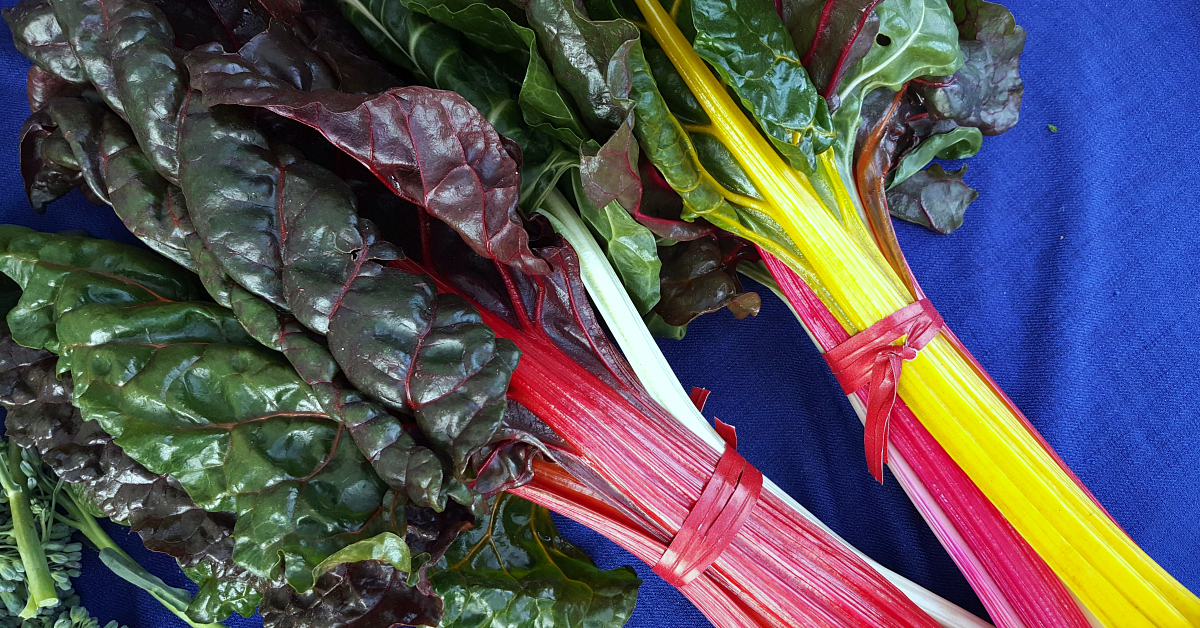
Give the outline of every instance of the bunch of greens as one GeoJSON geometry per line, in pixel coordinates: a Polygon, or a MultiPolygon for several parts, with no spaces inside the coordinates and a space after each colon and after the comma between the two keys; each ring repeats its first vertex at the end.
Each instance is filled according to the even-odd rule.
{"type": "MultiPolygon", "coordinates": [[[[682,324],[699,311],[731,304],[741,313],[754,310],[732,270],[749,250],[745,244],[682,221],[673,192],[645,190],[629,106],[581,112],[581,93],[566,99],[532,47],[540,36],[524,26],[508,31],[520,68],[478,58],[509,89],[515,74],[548,77],[516,91],[513,127],[498,135],[512,104],[479,110],[461,94],[398,83],[438,78],[467,44],[394,69],[375,62],[337,16],[280,3],[242,4],[109,2],[27,0],[7,15],[20,46],[40,68],[30,74],[31,117],[22,133],[22,162],[30,197],[42,204],[78,186],[113,209],[137,237],[173,262],[107,243],[6,229],[0,265],[24,290],[9,318],[17,342],[58,354],[58,371],[72,373],[74,405],[128,458],[173,495],[176,512],[203,528],[204,545],[175,553],[201,590],[183,612],[197,622],[259,607],[269,624],[281,626],[474,625],[621,625],[630,614],[637,581],[628,570],[602,572],[548,532],[544,512],[512,498],[485,504],[501,488],[540,498],[550,489],[573,516],[595,515],[597,495],[612,503],[593,524],[609,533],[621,525],[642,559],[656,561],[711,474],[723,445],[688,404],[686,412],[664,411],[604,335],[583,289],[605,266],[582,265],[574,249],[519,207],[546,213],[558,228],[583,227],[575,206],[604,208],[611,226],[651,224],[684,244],[668,259],[684,266],[646,307],[683,300],[658,313],[682,324]],[[528,102],[545,104],[546,115],[528,123],[528,102]],[[491,542],[496,555],[456,547],[491,542]],[[519,165],[542,145],[548,158],[519,165]]],[[[854,627],[881,621],[926,628],[933,623],[896,588],[921,596],[912,584],[872,567],[773,486],[721,563],[728,572],[709,571],[687,590],[718,621],[743,614],[757,625],[831,615],[854,627]]],[[[924,593],[922,603],[961,626],[975,621],[924,593]]],[[[555,69],[586,66],[587,58],[551,61],[555,69]]],[[[596,45],[628,46],[597,34],[596,45]]],[[[629,241],[614,234],[611,256],[629,241]]]]}

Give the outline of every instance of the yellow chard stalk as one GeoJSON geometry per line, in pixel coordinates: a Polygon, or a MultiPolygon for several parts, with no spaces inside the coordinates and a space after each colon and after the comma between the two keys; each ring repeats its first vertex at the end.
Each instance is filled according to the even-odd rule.
{"type": "MultiPolygon", "coordinates": [[[[1140,549],[1074,481],[955,346],[940,334],[906,365],[899,383],[899,394],[935,438],[1098,620],[1109,628],[1181,628],[1200,626],[1200,601],[1140,549]]],[[[860,332],[914,300],[901,277],[853,232],[863,225],[842,225],[824,205],[805,176],[788,165],[744,113],[656,0],[636,0],[647,26],[713,122],[710,130],[731,152],[763,196],[770,217],[782,227],[809,267],[794,269],[810,281],[851,334],[860,332]]],[[[840,176],[831,177],[838,203],[852,203],[840,176]]],[[[852,204],[837,208],[841,216],[859,216],[852,204]]],[[[821,158],[821,167],[836,169],[827,151],[821,158]]]]}

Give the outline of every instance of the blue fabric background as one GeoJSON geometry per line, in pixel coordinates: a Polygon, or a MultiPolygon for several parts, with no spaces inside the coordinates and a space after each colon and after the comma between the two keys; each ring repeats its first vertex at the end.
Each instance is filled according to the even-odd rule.
{"type": "MultiPolygon", "coordinates": [[[[900,223],[900,240],[919,279],[949,324],[1134,539],[1187,587],[1200,591],[1200,491],[1196,490],[1200,460],[1200,404],[1195,390],[1200,353],[1195,331],[1200,325],[1200,121],[1195,79],[1200,63],[1200,20],[1192,2],[1006,1],[1029,35],[1021,69],[1026,87],[1020,125],[1001,137],[988,138],[965,179],[981,192],[960,230],[948,238],[900,223]]],[[[889,567],[975,612],[984,612],[971,590],[891,477],[880,488],[864,469],[861,426],[826,368],[785,307],[764,290],[764,309],[757,318],[739,322],[724,312],[695,321],[686,340],[661,345],[684,384],[713,390],[705,414],[736,424],[745,456],[853,544],[889,567]]],[[[5,37],[0,51],[0,221],[50,231],[80,227],[95,236],[133,241],[108,208],[89,205],[75,192],[39,217],[28,210],[17,165],[16,136],[28,112],[24,92],[27,62],[5,37]]],[[[633,564],[645,582],[631,628],[694,628],[707,624],[685,599],[625,552],[585,529],[560,520],[563,531],[605,567],[633,564]]],[[[145,595],[109,573],[91,554],[77,583],[86,605],[103,621],[115,619],[133,628],[184,626],[145,595]]],[[[149,554],[115,526],[111,530],[143,564],[177,586],[187,582],[169,558],[149,554]]],[[[260,626],[258,618],[229,621],[230,626],[260,626]]]]}

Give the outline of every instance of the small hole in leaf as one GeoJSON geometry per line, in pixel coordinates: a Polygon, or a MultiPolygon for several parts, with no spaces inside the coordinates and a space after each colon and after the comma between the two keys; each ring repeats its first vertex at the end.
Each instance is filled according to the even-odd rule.
{"type": "Polygon", "coordinates": [[[876,42],[881,46],[887,46],[891,44],[891,38],[884,34],[879,34],[876,38],[876,42]]]}

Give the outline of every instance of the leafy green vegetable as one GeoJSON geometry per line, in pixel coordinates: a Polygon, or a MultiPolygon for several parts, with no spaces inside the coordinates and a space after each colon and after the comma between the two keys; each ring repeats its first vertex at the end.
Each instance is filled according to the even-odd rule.
{"type": "Polygon", "coordinates": [[[186,85],[179,75],[180,64],[174,44],[174,35],[164,16],[153,4],[139,0],[108,0],[104,1],[52,0],[54,11],[86,75],[106,103],[130,124],[146,155],[169,181],[176,182],[179,165],[174,143],[179,134],[178,113],[187,98],[186,85]]]}
{"type": "Polygon", "coordinates": [[[1017,123],[1024,85],[1019,75],[1019,57],[1024,48],[1026,31],[1016,24],[1012,14],[1001,5],[981,0],[953,0],[951,4],[960,35],[960,44],[965,60],[963,66],[951,76],[941,80],[918,82],[913,86],[926,100],[926,105],[933,119],[952,120],[961,126],[980,128],[985,135],[998,135],[1017,123]]]}
{"type": "MultiPolygon", "coordinates": [[[[522,114],[531,128],[562,141],[571,149],[576,149],[588,139],[587,130],[579,120],[578,115],[561,92],[539,50],[537,37],[533,30],[517,24],[503,9],[472,0],[409,0],[403,3],[409,10],[427,15],[436,21],[458,31],[480,47],[503,56],[496,62],[511,72],[519,82],[519,94],[517,100],[522,114]]],[[[401,0],[373,0],[377,2],[397,2],[401,0]]]]}
{"type": "Polygon", "coordinates": [[[605,571],[598,570],[587,556],[560,536],[547,510],[507,495],[500,495],[491,505],[489,515],[479,517],[479,525],[463,533],[438,564],[431,578],[434,588],[445,599],[446,609],[442,628],[463,628],[481,626],[496,628],[541,625],[571,627],[623,625],[632,613],[640,581],[629,567],[605,571]]]}
{"type": "MultiPolygon", "coordinates": [[[[602,207],[595,206],[584,193],[576,193],[579,214],[598,239],[603,249],[640,312],[644,314],[649,311],[658,303],[660,295],[660,261],[654,236],[649,229],[635,221],[619,203],[612,201],[602,207]]],[[[575,184],[580,185],[577,178],[575,184]]]]}
{"type": "Polygon", "coordinates": [[[839,105],[836,94],[838,86],[846,72],[865,56],[875,42],[879,27],[879,19],[874,10],[881,0],[834,0],[827,2],[816,0],[790,0],[782,3],[782,16],[797,50],[802,54],[801,60],[818,92],[825,97],[832,111],[839,105]]]}
{"type": "Polygon", "coordinates": [[[854,172],[851,163],[854,153],[854,143],[861,125],[860,113],[865,95],[879,87],[886,87],[895,92],[912,79],[930,75],[937,76],[953,74],[964,62],[958,43],[958,32],[951,9],[944,0],[882,0],[875,10],[880,19],[879,38],[860,63],[847,72],[837,93],[841,105],[833,116],[833,127],[837,134],[834,146],[839,171],[844,178],[854,172]]]}
{"type": "Polygon", "coordinates": [[[739,96],[744,107],[752,114],[774,146],[797,168],[811,172],[816,166],[816,155],[830,147],[833,138],[827,105],[810,81],[788,33],[771,5],[764,0],[692,0],[691,17],[697,33],[694,43],[695,52],[711,64],[725,83],[739,96]]]}
{"type": "Polygon", "coordinates": [[[962,181],[966,167],[950,172],[945,171],[936,163],[928,169],[918,172],[887,192],[890,209],[896,216],[945,234],[951,233],[961,225],[966,208],[979,194],[962,181]]]}
{"type": "Polygon", "coordinates": [[[10,26],[16,48],[47,73],[70,83],[81,84],[88,81],[81,64],[67,40],[53,10],[50,0],[22,0],[15,5],[3,10],[3,16],[10,26]]]}
{"type": "Polygon", "coordinates": [[[921,141],[917,148],[906,154],[892,173],[890,187],[896,186],[929,164],[935,157],[943,159],[963,159],[972,156],[978,152],[982,144],[983,136],[979,129],[972,127],[957,127],[945,133],[934,135],[921,141]]]}
{"type": "Polygon", "coordinates": [[[699,315],[727,307],[738,318],[756,315],[761,305],[760,297],[754,292],[744,292],[736,271],[737,264],[747,258],[757,259],[755,252],[742,241],[732,238],[717,239],[711,236],[692,241],[659,248],[659,256],[663,262],[662,281],[662,299],[653,309],[668,326],[684,326],[699,315]]]}

